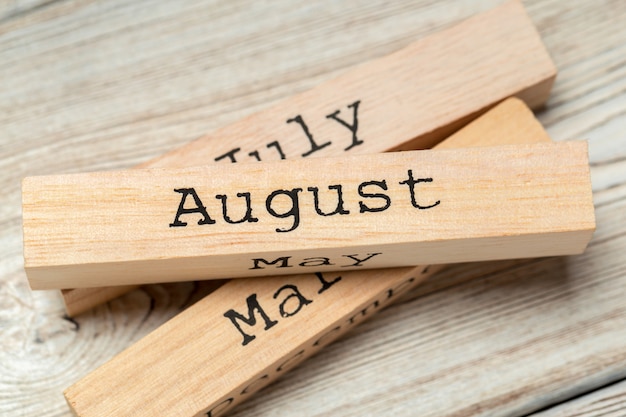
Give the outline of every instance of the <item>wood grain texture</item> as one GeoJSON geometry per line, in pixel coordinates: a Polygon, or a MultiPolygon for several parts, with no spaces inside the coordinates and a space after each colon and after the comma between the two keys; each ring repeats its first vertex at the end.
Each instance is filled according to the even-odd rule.
{"type": "MultiPolygon", "coordinates": [[[[65,396],[73,411],[81,417],[94,417],[120,413],[130,416],[147,416],[159,413],[181,417],[218,416],[250,398],[253,394],[361,322],[395,301],[442,267],[433,265],[415,267],[345,272],[339,274],[313,274],[232,280],[171,320],[66,390],[65,396]]],[[[518,100],[509,99],[440,144],[443,148],[454,148],[457,142],[469,147],[498,141],[511,144],[549,141],[548,137],[526,106],[518,100]]]]}
{"type": "MultiPolygon", "coordinates": [[[[364,63],[334,79],[245,118],[142,165],[146,167],[183,167],[218,162],[269,160],[287,158],[376,152],[429,147],[507,96],[516,95],[533,107],[541,106],[547,98],[554,80],[556,70],[520,3],[513,1],[440,32],[419,40],[392,54],[364,63]],[[449,91],[454,91],[454,100],[449,99],[449,91]],[[414,110],[428,107],[428,112],[414,110]]],[[[80,290],[62,293],[71,315],[125,292],[120,289],[106,290],[80,290]]]]}
{"type": "Polygon", "coordinates": [[[606,417],[623,417],[626,413],[626,380],[591,393],[540,412],[531,414],[529,417],[595,417],[599,416],[606,417]]]}
{"type": "MultiPolygon", "coordinates": [[[[216,164],[191,168],[134,170],[28,177],[22,182],[25,269],[32,289],[70,288],[280,275],[386,268],[405,266],[581,254],[591,238],[595,226],[586,141],[557,143],[523,144],[462,149],[408,151],[356,156],[232,165],[227,171],[216,164]]],[[[506,144],[508,133],[499,133],[500,140],[506,144]]]]}
{"type": "MultiPolygon", "coordinates": [[[[0,23],[1,80],[0,211],[2,215],[0,269],[0,416],[71,416],[60,391],[174,315],[207,290],[191,283],[145,286],[71,321],[65,320],[62,300],[53,292],[30,292],[22,268],[19,185],[22,176],[130,167],[338,75],[350,66],[395,51],[416,39],[496,4],[500,1],[425,1],[413,2],[274,2],[57,2],[0,23]]],[[[231,415],[364,415],[376,413],[433,416],[522,416],[626,377],[624,292],[626,288],[624,250],[626,179],[624,128],[626,124],[625,4],[621,1],[600,2],[551,0],[524,2],[560,72],[551,98],[538,116],[555,140],[589,138],[598,229],[588,251],[580,257],[534,261],[504,261],[454,266],[418,287],[405,302],[391,307],[244,404],[231,415]]],[[[25,2],[2,2],[4,11],[25,2]]]]}

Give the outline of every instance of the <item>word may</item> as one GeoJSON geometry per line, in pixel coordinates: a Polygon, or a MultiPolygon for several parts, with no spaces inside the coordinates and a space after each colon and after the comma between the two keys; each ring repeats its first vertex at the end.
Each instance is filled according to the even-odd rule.
{"type": "MultiPolygon", "coordinates": [[[[280,189],[270,192],[265,199],[265,211],[274,218],[291,218],[291,225],[287,228],[276,228],[275,232],[289,232],[294,230],[300,225],[300,195],[304,188],[293,188],[288,190],[280,189]],[[274,205],[277,199],[284,204],[286,199],[287,209],[278,211],[274,205]]],[[[388,210],[392,203],[391,197],[387,194],[382,192],[388,190],[387,180],[374,180],[361,182],[357,187],[358,196],[362,198],[358,203],[358,213],[381,212],[388,210]],[[372,205],[372,200],[377,202],[372,205]]],[[[197,222],[198,226],[217,223],[209,214],[206,207],[194,188],[178,188],[173,191],[181,194],[181,199],[173,222],[168,225],[172,227],[185,227],[188,223],[181,220],[182,215],[198,214],[202,217],[197,222]],[[190,195],[195,203],[193,207],[185,208],[186,202],[190,195]]],[[[324,217],[336,215],[348,215],[352,212],[344,207],[343,185],[328,185],[328,191],[335,191],[336,202],[334,210],[322,210],[320,202],[320,192],[318,187],[308,187],[307,191],[311,193],[314,212],[319,216],[324,217]]],[[[214,197],[221,201],[223,221],[228,224],[235,224],[247,222],[255,223],[260,220],[253,215],[251,192],[240,192],[235,195],[245,200],[245,214],[236,220],[231,217],[227,206],[228,196],[224,194],[218,194],[214,197]]],[[[408,179],[397,183],[408,186],[411,204],[415,208],[421,210],[430,209],[440,204],[440,199],[428,205],[418,204],[416,196],[416,184],[433,182],[433,178],[414,178],[412,170],[408,169],[408,179]]]]}
{"type": "MultiPolygon", "coordinates": [[[[220,415],[240,402],[246,397],[262,388],[278,374],[282,373],[296,365],[303,359],[318,351],[354,326],[382,308],[388,305],[400,295],[415,287],[421,281],[414,274],[409,274],[390,288],[379,294],[373,295],[370,303],[364,307],[358,307],[343,317],[343,321],[339,324],[328,328],[300,349],[294,350],[292,354],[275,363],[274,367],[249,382],[238,394],[234,393],[215,404],[205,412],[205,417],[213,417],[220,415]]],[[[240,313],[233,309],[226,311],[223,316],[229,320],[243,337],[243,347],[258,337],[249,332],[258,325],[265,333],[279,324],[278,318],[272,318],[259,302],[257,294],[253,293],[246,298],[247,315],[240,313]],[[244,331],[242,325],[249,326],[244,331]]],[[[313,303],[315,297],[311,294],[305,294],[294,284],[286,284],[277,289],[272,298],[284,297],[278,308],[278,314],[284,319],[292,317],[299,313],[303,308],[313,303]]],[[[344,283],[342,276],[337,276],[332,279],[327,279],[320,273],[315,273],[314,277],[320,284],[316,293],[321,295],[339,283],[344,283]]],[[[421,270],[420,275],[430,273],[427,265],[421,270]]]]}
{"type": "MultiPolygon", "coordinates": [[[[253,258],[253,267],[248,269],[266,269],[260,264],[262,263],[268,266],[273,265],[277,268],[288,268],[294,266],[289,264],[290,256],[282,256],[284,257],[279,257],[272,261],[269,261],[263,258],[253,258]]],[[[315,267],[336,265],[336,263],[331,262],[331,259],[327,257],[318,256],[314,257],[303,258],[302,262],[298,263],[298,266],[303,267],[315,267]]],[[[352,263],[347,265],[342,265],[342,267],[361,267],[363,263],[382,253],[378,252],[376,253],[368,253],[366,257],[361,259],[358,258],[359,254],[347,255],[341,255],[344,260],[350,259],[352,263]]]]}
{"type": "MultiPolygon", "coordinates": [[[[247,333],[242,327],[241,323],[245,323],[247,326],[254,327],[257,323],[256,311],[262,319],[264,324],[263,330],[266,331],[278,324],[277,320],[271,319],[258,302],[256,292],[247,297],[246,302],[248,311],[247,317],[233,309],[231,309],[224,313],[224,317],[228,318],[243,337],[242,346],[245,346],[256,338],[256,335],[247,333]]],[[[277,299],[284,296],[278,308],[281,317],[286,318],[296,315],[303,307],[313,302],[312,300],[304,296],[297,286],[292,284],[286,284],[277,289],[273,295],[273,299],[277,299]],[[291,303],[292,299],[297,304],[291,303]]],[[[343,278],[339,277],[327,282],[321,273],[315,273],[315,277],[319,280],[321,285],[317,293],[322,294],[343,278]]]]}

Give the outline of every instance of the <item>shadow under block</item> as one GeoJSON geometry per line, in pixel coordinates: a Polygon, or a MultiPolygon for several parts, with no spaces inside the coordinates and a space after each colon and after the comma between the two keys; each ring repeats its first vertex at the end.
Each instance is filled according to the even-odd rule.
{"type": "MultiPolygon", "coordinates": [[[[412,289],[441,267],[424,265],[412,268],[343,272],[336,274],[244,278],[230,281],[157,329],[66,390],[65,396],[74,413],[80,417],[102,417],[114,415],[137,417],[164,415],[175,417],[215,417],[231,409],[319,350],[412,289]],[[236,312],[248,320],[248,324],[237,318],[236,312]],[[307,299],[308,304],[298,298],[296,291],[307,299]],[[261,308],[268,319],[260,315],[261,308]]],[[[504,102],[439,144],[437,148],[448,148],[505,144],[549,142],[550,138],[525,105],[517,100],[511,99],[504,102]]]]}
{"type": "MultiPolygon", "coordinates": [[[[185,167],[216,162],[267,160],[373,153],[401,149],[428,148],[508,96],[517,96],[533,108],[543,105],[549,94],[557,71],[520,2],[511,1],[450,28],[417,41],[397,52],[358,66],[339,77],[199,139],[179,149],[146,163],[142,167],[185,167]]],[[[69,315],[76,314],[133,288],[108,290],[104,288],[63,290],[63,294],[69,315]]]]}
{"type": "Polygon", "coordinates": [[[586,141],[553,143],[445,150],[408,151],[337,158],[311,159],[235,165],[226,170],[218,165],[179,169],[154,169],[30,177],[23,180],[23,215],[25,268],[32,289],[89,287],[260,276],[404,266],[576,254],[583,252],[595,228],[586,141]]]}

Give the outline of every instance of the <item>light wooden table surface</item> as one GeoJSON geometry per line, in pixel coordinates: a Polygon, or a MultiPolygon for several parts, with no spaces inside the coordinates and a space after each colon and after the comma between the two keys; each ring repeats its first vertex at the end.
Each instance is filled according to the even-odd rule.
{"type": "MultiPolygon", "coordinates": [[[[0,0],[0,383],[0,416],[70,416],[62,390],[202,296],[205,287],[189,283],[147,286],[72,320],[65,318],[61,300],[55,292],[30,292],[23,271],[20,223],[20,179],[26,175],[128,168],[271,104],[281,98],[309,88],[361,62],[392,52],[416,39],[498,4],[499,0],[385,2],[381,1],[225,1],[221,2],[0,0]]],[[[538,0],[524,3],[560,71],[551,100],[538,116],[554,140],[589,138],[598,229],[588,251],[582,256],[456,265],[429,281],[403,302],[384,311],[235,410],[235,416],[341,415],[490,416],[626,416],[626,1],[538,0]]]]}

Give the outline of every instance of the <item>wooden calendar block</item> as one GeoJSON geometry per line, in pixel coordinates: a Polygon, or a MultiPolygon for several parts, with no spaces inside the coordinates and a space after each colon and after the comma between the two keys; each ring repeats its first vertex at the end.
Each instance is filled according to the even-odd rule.
{"type": "Polygon", "coordinates": [[[237,165],[225,170],[217,164],[193,168],[139,170],[31,177],[23,180],[23,212],[25,268],[32,289],[72,288],[290,274],[404,266],[576,254],[584,250],[595,227],[586,141],[445,150],[410,151],[335,158],[312,159],[237,165]]]}

